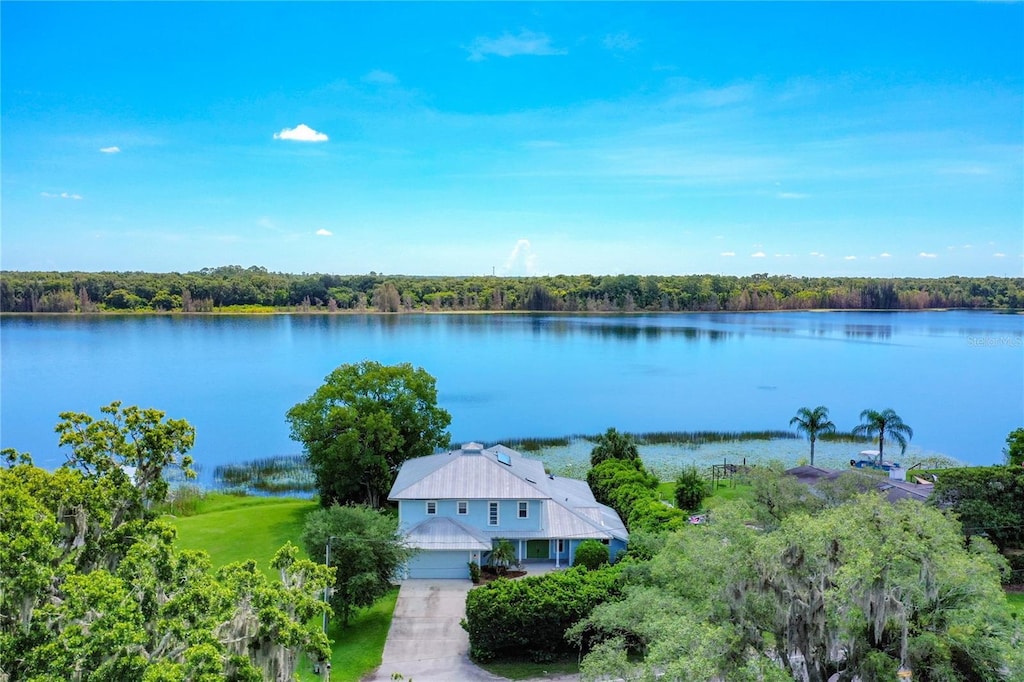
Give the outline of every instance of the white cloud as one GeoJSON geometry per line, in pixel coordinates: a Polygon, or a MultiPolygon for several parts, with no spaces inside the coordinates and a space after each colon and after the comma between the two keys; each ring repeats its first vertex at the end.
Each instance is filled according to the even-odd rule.
{"type": "Polygon", "coordinates": [[[812,251],[809,255],[811,256],[818,257],[825,257],[825,254],[816,251],[812,251]]]}
{"type": "Polygon", "coordinates": [[[292,129],[285,128],[273,135],[274,139],[287,140],[302,142],[323,142],[328,140],[328,135],[317,131],[304,124],[300,124],[292,129]]]}
{"type": "Polygon", "coordinates": [[[626,32],[606,35],[603,40],[603,45],[606,49],[613,50],[629,51],[634,49],[639,45],[640,41],[632,37],[626,32]]]}
{"type": "Polygon", "coordinates": [[[81,200],[84,198],[80,195],[75,193],[64,192],[58,193],[60,194],[45,192],[41,192],[40,195],[45,198],[56,198],[74,200],[81,200]]]}
{"type": "Polygon", "coordinates": [[[934,253],[920,252],[918,257],[925,258],[936,258],[937,254],[934,253]]]}
{"type": "Polygon", "coordinates": [[[487,55],[494,55],[502,57],[508,57],[522,55],[536,55],[543,56],[568,54],[566,49],[553,47],[547,35],[523,30],[516,36],[506,33],[497,38],[479,37],[475,38],[468,50],[470,54],[468,59],[472,61],[480,61],[486,59],[487,55]]]}
{"type": "Polygon", "coordinates": [[[532,250],[532,246],[529,240],[521,237],[516,243],[513,249],[506,259],[503,268],[503,273],[517,275],[522,274],[531,275],[535,272],[536,266],[536,255],[532,250]]]}
{"type": "Polygon", "coordinates": [[[719,255],[721,256],[726,257],[733,257],[737,254],[736,253],[732,251],[726,251],[728,252],[723,252],[719,255]]]}
{"type": "Polygon", "coordinates": [[[399,80],[395,75],[389,72],[378,69],[374,69],[363,76],[362,81],[368,83],[382,85],[394,85],[398,84],[399,80]]]}
{"type": "Polygon", "coordinates": [[[788,192],[781,192],[777,194],[777,198],[781,199],[794,200],[805,199],[809,197],[809,195],[804,193],[788,192]]]}
{"type": "Polygon", "coordinates": [[[333,234],[332,232],[326,229],[322,228],[317,230],[315,234],[319,236],[332,236],[333,234]]]}
{"type": "Polygon", "coordinates": [[[99,149],[100,152],[108,154],[114,154],[122,152],[118,146],[110,146],[108,147],[104,147],[99,149]]]}
{"type": "Polygon", "coordinates": [[[759,251],[754,253],[749,257],[756,258],[762,258],[766,257],[766,256],[765,252],[759,251]]]}
{"type": "Polygon", "coordinates": [[[879,257],[883,258],[887,258],[891,257],[891,254],[887,253],[888,252],[884,252],[880,254],[879,257]]]}
{"type": "Polygon", "coordinates": [[[857,258],[857,257],[853,255],[849,255],[844,257],[844,260],[850,261],[858,259],[857,258]]]}
{"type": "Polygon", "coordinates": [[[1004,253],[998,252],[993,254],[993,257],[999,258],[1003,258],[1007,255],[1004,253]]]}

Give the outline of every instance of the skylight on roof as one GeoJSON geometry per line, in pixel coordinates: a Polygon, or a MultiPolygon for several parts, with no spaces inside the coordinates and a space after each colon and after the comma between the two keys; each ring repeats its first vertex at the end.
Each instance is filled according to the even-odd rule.
{"type": "Polygon", "coordinates": [[[507,466],[512,466],[511,457],[506,453],[502,452],[498,452],[496,455],[497,461],[507,466]]]}

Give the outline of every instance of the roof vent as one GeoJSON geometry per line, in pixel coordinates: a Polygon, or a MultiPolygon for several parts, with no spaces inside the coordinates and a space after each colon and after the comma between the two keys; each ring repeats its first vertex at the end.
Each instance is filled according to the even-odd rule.
{"type": "Polygon", "coordinates": [[[525,478],[525,480],[529,483],[534,484],[538,483],[536,481],[528,477],[525,478]]]}

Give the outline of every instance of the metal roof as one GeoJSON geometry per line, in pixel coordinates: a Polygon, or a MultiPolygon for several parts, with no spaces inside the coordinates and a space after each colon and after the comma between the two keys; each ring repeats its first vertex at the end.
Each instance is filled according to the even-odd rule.
{"type": "Polygon", "coordinates": [[[618,538],[627,541],[628,533],[617,513],[611,508],[596,501],[588,484],[584,481],[547,475],[542,462],[528,458],[501,444],[483,450],[474,443],[447,453],[411,459],[404,463],[389,494],[388,500],[481,499],[545,500],[543,527],[535,531],[494,531],[475,529],[475,533],[490,537],[523,538],[618,538]]]}
{"type": "Polygon", "coordinates": [[[487,551],[492,548],[491,537],[455,520],[447,517],[434,517],[421,522],[409,529],[406,533],[406,542],[413,548],[423,550],[480,550],[487,551]]]}

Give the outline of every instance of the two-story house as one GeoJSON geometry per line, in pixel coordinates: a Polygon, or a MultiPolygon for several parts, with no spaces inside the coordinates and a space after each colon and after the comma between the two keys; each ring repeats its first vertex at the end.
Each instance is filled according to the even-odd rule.
{"type": "Polygon", "coordinates": [[[467,443],[457,450],[405,461],[387,498],[398,503],[400,526],[410,546],[418,550],[407,566],[408,578],[468,578],[468,561],[485,564],[498,539],[507,539],[515,545],[520,562],[545,561],[561,567],[571,565],[577,545],[588,538],[608,544],[610,556],[614,558],[627,544],[629,534],[615,510],[596,501],[586,481],[547,475],[542,464],[500,444],[486,449],[479,443],[467,443]]]}

